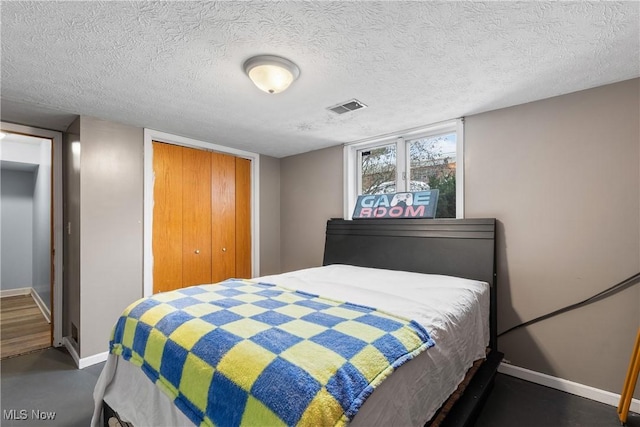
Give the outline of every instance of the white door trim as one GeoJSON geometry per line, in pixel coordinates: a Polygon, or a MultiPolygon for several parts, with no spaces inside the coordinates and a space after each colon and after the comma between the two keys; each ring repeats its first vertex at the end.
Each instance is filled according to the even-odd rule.
{"type": "Polygon", "coordinates": [[[63,209],[62,186],[62,133],[60,132],[4,122],[0,122],[1,129],[5,131],[29,135],[42,138],[47,138],[52,140],[52,144],[53,194],[52,200],[53,218],[54,268],[53,287],[53,345],[58,347],[63,345],[62,334],[63,269],[63,209]]]}
{"type": "Polygon", "coordinates": [[[183,146],[220,152],[251,160],[251,233],[252,277],[259,276],[259,211],[259,154],[231,148],[219,145],[145,128],[144,133],[144,225],[144,243],[143,258],[144,262],[143,279],[143,296],[147,297],[153,295],[153,263],[152,242],[153,200],[153,150],[152,141],[158,141],[183,146]]]}

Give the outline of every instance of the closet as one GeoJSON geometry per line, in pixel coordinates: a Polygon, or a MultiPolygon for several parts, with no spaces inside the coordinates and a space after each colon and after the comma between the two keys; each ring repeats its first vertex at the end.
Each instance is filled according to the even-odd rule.
{"type": "Polygon", "coordinates": [[[193,285],[219,282],[231,277],[251,278],[251,161],[230,155],[153,141],[154,190],[152,240],[153,262],[153,294],[193,285]]]}

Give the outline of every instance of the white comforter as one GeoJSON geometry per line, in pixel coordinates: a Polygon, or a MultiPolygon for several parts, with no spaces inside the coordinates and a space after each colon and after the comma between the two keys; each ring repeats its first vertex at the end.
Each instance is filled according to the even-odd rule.
{"type": "MultiPolygon", "coordinates": [[[[401,367],[382,383],[367,400],[352,422],[351,426],[367,426],[376,425],[421,426],[432,417],[435,412],[460,383],[473,361],[484,357],[489,338],[489,285],[483,282],[438,275],[432,275],[340,265],[331,265],[253,279],[336,299],[374,307],[417,321],[429,332],[436,345],[401,367]]],[[[190,421],[146,377],[139,368],[110,355],[94,391],[96,406],[92,426],[98,426],[101,403],[103,399],[124,418],[138,427],[191,425],[190,421]]]]}

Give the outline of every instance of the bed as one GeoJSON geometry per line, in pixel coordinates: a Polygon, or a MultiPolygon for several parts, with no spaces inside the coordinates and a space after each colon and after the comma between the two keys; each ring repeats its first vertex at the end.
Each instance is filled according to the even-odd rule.
{"type": "MultiPolygon", "coordinates": [[[[376,383],[357,406],[355,414],[345,420],[352,426],[379,425],[471,425],[490,390],[502,355],[496,348],[495,219],[433,220],[416,219],[394,220],[353,220],[331,219],[327,224],[323,267],[308,269],[254,279],[255,286],[274,286],[299,292],[298,296],[325,296],[331,301],[378,309],[383,317],[390,313],[424,326],[426,333],[423,342],[407,350],[412,355],[400,357],[384,380],[376,383]]],[[[159,387],[155,386],[135,364],[111,354],[94,392],[96,407],[92,424],[98,426],[103,411],[104,426],[114,416],[130,421],[137,427],[145,425],[193,425],[194,421],[183,408],[179,410],[159,387]]],[[[284,425],[301,422],[306,418],[287,418],[283,412],[284,425]]],[[[244,286],[244,283],[222,283],[222,287],[244,286]]]]}

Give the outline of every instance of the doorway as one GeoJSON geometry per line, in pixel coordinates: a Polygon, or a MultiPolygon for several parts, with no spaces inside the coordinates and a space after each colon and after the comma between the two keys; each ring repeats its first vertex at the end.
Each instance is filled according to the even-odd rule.
{"type": "Polygon", "coordinates": [[[0,319],[2,358],[13,356],[48,347],[61,345],[62,259],[62,196],[61,133],[2,122],[0,146],[0,181],[1,239],[0,256],[2,265],[0,287],[1,313],[0,319]]]}

